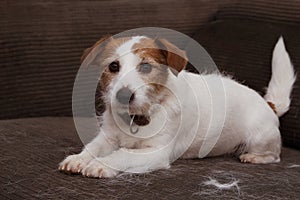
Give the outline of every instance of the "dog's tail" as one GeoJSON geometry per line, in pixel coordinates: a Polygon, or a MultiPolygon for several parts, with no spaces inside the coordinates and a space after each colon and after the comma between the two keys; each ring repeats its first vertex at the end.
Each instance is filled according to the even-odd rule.
{"type": "Polygon", "coordinates": [[[272,76],[268,86],[266,94],[264,97],[265,99],[274,111],[279,117],[281,116],[289,110],[290,102],[291,102],[290,97],[291,93],[296,77],[290,58],[286,50],[283,39],[284,38],[280,37],[273,51],[272,66],[272,76]]]}

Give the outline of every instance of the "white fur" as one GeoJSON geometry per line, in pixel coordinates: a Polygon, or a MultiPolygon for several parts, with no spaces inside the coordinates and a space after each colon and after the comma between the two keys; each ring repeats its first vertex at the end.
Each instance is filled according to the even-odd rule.
{"type": "MultiPolygon", "coordinates": [[[[281,141],[279,129],[279,121],[277,116],[262,97],[252,89],[242,85],[231,79],[217,74],[197,75],[182,70],[176,78],[170,70],[166,86],[172,93],[164,103],[153,105],[151,109],[151,124],[139,128],[139,132],[135,135],[130,134],[128,125],[124,123],[112,112],[106,110],[103,115],[103,123],[99,135],[91,142],[85,148],[80,154],[67,157],[60,165],[59,169],[64,171],[79,172],[86,176],[97,177],[114,177],[121,171],[142,173],[159,169],[170,167],[170,163],[179,157],[186,158],[192,158],[221,155],[233,152],[237,146],[243,144],[240,158],[242,162],[261,163],[280,162],[281,141]]],[[[281,38],[276,46],[274,51],[272,67],[273,71],[267,94],[265,98],[275,104],[279,116],[287,111],[290,101],[289,97],[295,78],[291,63],[281,38]]],[[[148,101],[145,91],[139,89],[144,83],[135,69],[140,57],[129,52],[133,44],[139,41],[139,38],[134,38],[123,45],[117,50],[118,54],[122,53],[120,60],[122,66],[125,66],[116,79],[112,81],[110,86],[111,90],[108,98],[118,109],[122,107],[114,99],[115,92],[123,86],[127,86],[135,90],[142,98],[138,99],[137,105],[148,101]]]]}
{"type": "Polygon", "coordinates": [[[279,117],[289,110],[290,102],[290,95],[296,78],[294,70],[288,54],[285,48],[284,42],[282,37],[280,37],[275,47],[273,52],[272,65],[272,77],[269,83],[268,89],[266,94],[264,98],[269,101],[275,104],[277,114],[279,117]]]}
{"type": "Polygon", "coordinates": [[[202,184],[207,185],[209,185],[207,186],[211,185],[216,187],[221,190],[229,190],[235,187],[235,189],[236,187],[239,192],[240,189],[238,185],[239,181],[240,180],[233,180],[233,181],[229,183],[225,183],[223,184],[219,183],[216,179],[211,179],[213,178],[209,177],[210,180],[206,181],[202,184]]]}

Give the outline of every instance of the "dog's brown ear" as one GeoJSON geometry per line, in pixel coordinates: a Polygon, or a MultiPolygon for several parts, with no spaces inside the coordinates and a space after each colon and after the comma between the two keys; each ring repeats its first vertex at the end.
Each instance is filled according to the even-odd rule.
{"type": "Polygon", "coordinates": [[[83,62],[88,55],[90,54],[93,49],[108,39],[111,38],[111,35],[106,35],[99,40],[91,47],[84,50],[83,55],[82,55],[80,60],[82,64],[83,62]]]}
{"type": "Polygon", "coordinates": [[[170,67],[172,72],[177,76],[179,72],[183,70],[186,66],[188,61],[185,51],[184,51],[180,49],[176,46],[165,39],[155,39],[156,43],[161,50],[164,54],[166,58],[167,64],[170,67]]]}

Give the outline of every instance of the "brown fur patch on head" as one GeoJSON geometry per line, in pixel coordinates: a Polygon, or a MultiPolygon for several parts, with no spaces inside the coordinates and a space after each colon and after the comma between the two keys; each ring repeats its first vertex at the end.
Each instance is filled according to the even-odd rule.
{"type": "Polygon", "coordinates": [[[115,56],[115,50],[124,43],[130,39],[129,37],[119,38],[115,39],[109,35],[107,35],[102,38],[95,43],[92,47],[86,49],[83,54],[81,58],[81,62],[82,62],[86,59],[88,55],[92,53],[93,49],[94,49],[105,42],[107,43],[101,48],[99,52],[94,52],[95,54],[92,59],[95,59],[96,56],[98,56],[96,62],[99,66],[100,67],[104,67],[104,70],[101,77],[100,82],[100,90],[105,93],[108,89],[109,84],[114,77],[115,77],[117,73],[111,73],[108,68],[109,63],[103,63],[103,61],[114,56],[115,56]]]}
{"type": "MultiPolygon", "coordinates": [[[[131,38],[129,37],[125,37],[123,38],[119,38],[115,39],[113,38],[109,41],[105,47],[105,48],[100,57],[100,60],[103,61],[109,58],[118,59],[113,57],[115,57],[116,49],[119,47],[131,38]]],[[[108,91],[108,87],[111,81],[118,73],[114,73],[110,72],[108,67],[110,63],[110,62],[106,63],[102,63],[101,64],[104,68],[100,81],[101,86],[101,90],[104,92],[106,92],[108,91]],[[104,66],[102,65],[104,64],[104,66]]],[[[111,62],[114,61],[118,61],[116,60],[111,60],[111,62]]]]}
{"type": "MultiPolygon", "coordinates": [[[[152,91],[148,92],[153,93],[156,95],[161,92],[164,88],[164,84],[165,84],[168,78],[167,63],[166,57],[162,51],[157,45],[153,39],[148,38],[144,38],[138,43],[133,46],[133,52],[139,56],[142,60],[141,64],[146,63],[150,64],[152,66],[152,70],[149,74],[145,74],[141,73],[141,77],[144,81],[144,82],[152,87],[152,91]]],[[[137,71],[139,71],[139,66],[137,66],[137,71]]]]}
{"type": "Polygon", "coordinates": [[[102,74],[100,81],[100,88],[102,92],[106,92],[108,91],[108,87],[111,81],[111,80],[117,75],[110,72],[109,71],[107,68],[105,68],[102,74]]]}
{"type": "Polygon", "coordinates": [[[132,38],[130,37],[125,37],[121,38],[111,38],[111,39],[107,44],[105,47],[105,48],[101,57],[102,60],[106,59],[110,57],[115,56],[116,50],[119,47],[126,42],[132,38]]]}
{"type": "Polygon", "coordinates": [[[268,104],[275,113],[276,115],[277,113],[275,104],[269,101],[267,102],[268,104]]]}
{"type": "Polygon", "coordinates": [[[160,64],[167,64],[167,62],[166,57],[164,53],[159,47],[153,39],[147,38],[143,38],[145,39],[141,39],[140,42],[135,44],[132,48],[134,53],[138,54],[143,60],[143,58],[146,59],[150,58],[152,59],[156,62],[160,64]]]}

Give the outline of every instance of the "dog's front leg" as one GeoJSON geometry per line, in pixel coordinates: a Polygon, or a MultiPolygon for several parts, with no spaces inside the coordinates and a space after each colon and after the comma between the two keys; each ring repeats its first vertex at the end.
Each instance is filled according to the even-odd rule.
{"type": "Polygon", "coordinates": [[[130,149],[122,148],[105,157],[101,157],[93,159],[82,171],[82,174],[86,176],[91,177],[107,178],[116,176],[120,172],[139,173],[143,173],[159,169],[168,168],[170,167],[170,157],[171,153],[169,147],[163,147],[151,147],[143,149],[130,149]]]}
{"type": "Polygon", "coordinates": [[[83,170],[82,169],[86,167],[90,161],[97,157],[101,156],[105,156],[113,152],[117,147],[116,141],[108,138],[101,131],[90,143],[86,145],[81,153],[73,155],[71,155],[64,159],[59,165],[59,170],[62,171],[70,173],[79,173],[83,170]]]}

